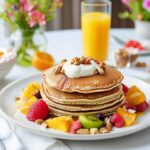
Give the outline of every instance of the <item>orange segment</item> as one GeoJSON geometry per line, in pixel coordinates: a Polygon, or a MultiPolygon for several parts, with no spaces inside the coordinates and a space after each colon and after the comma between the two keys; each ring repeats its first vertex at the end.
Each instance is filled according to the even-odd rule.
{"type": "Polygon", "coordinates": [[[126,99],[129,103],[133,105],[137,105],[144,102],[146,98],[144,93],[137,87],[136,86],[132,86],[131,89],[130,87],[126,94],[126,99]]]}
{"type": "Polygon", "coordinates": [[[53,57],[49,54],[45,52],[39,51],[37,51],[34,55],[32,59],[32,63],[35,68],[41,70],[45,70],[49,68],[53,65],[54,65],[54,61],[53,57]]]}
{"type": "Polygon", "coordinates": [[[3,55],[5,54],[1,51],[0,52],[0,57],[3,55]]]}

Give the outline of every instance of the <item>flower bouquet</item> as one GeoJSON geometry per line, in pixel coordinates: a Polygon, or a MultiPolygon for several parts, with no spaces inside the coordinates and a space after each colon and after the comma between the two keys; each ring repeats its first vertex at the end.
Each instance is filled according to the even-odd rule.
{"type": "Polygon", "coordinates": [[[149,30],[150,26],[150,0],[122,0],[122,3],[128,7],[128,11],[126,11],[120,14],[120,18],[125,19],[130,19],[134,21],[135,23],[136,31],[139,36],[146,38],[150,38],[150,34],[149,30]]]}
{"type": "MultiPolygon", "coordinates": [[[[5,0],[4,9],[0,14],[0,19],[2,19],[8,23],[11,27],[13,31],[19,31],[21,34],[21,39],[19,43],[19,45],[17,45],[17,62],[21,65],[26,66],[30,66],[32,63],[32,56],[34,52],[40,50],[41,45],[39,43],[35,43],[34,38],[33,38],[35,34],[40,28],[42,26],[46,24],[46,22],[50,21],[54,18],[56,9],[61,8],[63,4],[62,0],[5,0]]],[[[15,36],[11,37],[15,39],[15,36]]],[[[13,45],[15,45],[14,42],[13,45]]]]}

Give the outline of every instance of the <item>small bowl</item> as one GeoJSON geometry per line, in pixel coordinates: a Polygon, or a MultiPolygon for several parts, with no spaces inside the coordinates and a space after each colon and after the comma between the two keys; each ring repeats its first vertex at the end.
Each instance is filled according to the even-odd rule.
{"type": "Polygon", "coordinates": [[[6,76],[12,69],[15,64],[16,60],[16,56],[14,53],[14,56],[9,59],[2,62],[0,62],[0,80],[1,80],[6,77],[6,76]]]}

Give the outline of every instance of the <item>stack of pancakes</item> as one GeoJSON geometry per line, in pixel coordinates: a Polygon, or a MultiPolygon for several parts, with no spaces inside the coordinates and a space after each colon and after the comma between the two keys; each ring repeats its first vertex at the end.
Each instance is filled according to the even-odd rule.
{"type": "Polygon", "coordinates": [[[49,107],[51,113],[57,116],[66,115],[77,116],[81,114],[98,114],[100,113],[104,115],[108,115],[113,113],[117,108],[123,104],[125,100],[124,95],[122,89],[121,82],[123,78],[122,74],[118,71],[114,69],[107,66],[106,67],[105,74],[103,75],[97,74],[90,76],[78,78],[68,78],[65,74],[61,73],[56,74],[53,70],[54,70],[54,66],[44,72],[43,74],[42,83],[41,94],[43,99],[45,100],[49,107]]]}

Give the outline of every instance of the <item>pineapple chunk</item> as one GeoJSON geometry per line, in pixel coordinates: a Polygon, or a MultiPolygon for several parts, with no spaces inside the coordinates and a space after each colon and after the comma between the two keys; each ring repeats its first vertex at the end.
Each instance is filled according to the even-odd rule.
{"type": "Polygon", "coordinates": [[[68,132],[70,128],[72,123],[73,123],[73,121],[72,117],[68,116],[59,116],[61,117],[57,117],[53,119],[50,119],[46,120],[46,124],[47,123],[49,128],[51,128],[59,130],[64,132],[68,132]]]}

